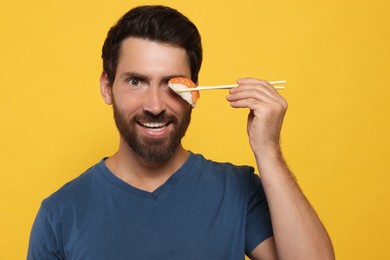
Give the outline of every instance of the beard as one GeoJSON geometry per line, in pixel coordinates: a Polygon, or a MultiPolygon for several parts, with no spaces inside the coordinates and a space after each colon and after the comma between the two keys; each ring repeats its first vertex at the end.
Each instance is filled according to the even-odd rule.
{"type": "Polygon", "coordinates": [[[120,111],[113,101],[113,109],[115,122],[120,134],[131,150],[140,158],[145,161],[154,165],[156,164],[160,164],[168,160],[175,152],[185,134],[190,122],[192,109],[190,108],[186,110],[181,119],[177,118],[175,115],[169,114],[164,111],[157,115],[155,115],[147,111],[139,114],[136,114],[130,118],[126,118],[124,113],[120,111]],[[167,137],[157,138],[146,137],[139,134],[136,129],[138,122],[163,123],[168,122],[174,126],[167,137]]]}

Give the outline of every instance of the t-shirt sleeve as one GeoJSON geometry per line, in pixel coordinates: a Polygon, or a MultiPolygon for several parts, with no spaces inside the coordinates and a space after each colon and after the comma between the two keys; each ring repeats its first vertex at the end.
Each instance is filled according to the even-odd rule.
{"type": "Polygon", "coordinates": [[[50,223],[46,209],[43,202],[34,221],[32,228],[30,236],[28,251],[27,256],[27,260],[39,260],[64,259],[61,254],[57,248],[57,243],[53,229],[50,223]]]}
{"type": "Polygon", "coordinates": [[[273,235],[272,226],[268,204],[266,198],[259,176],[253,173],[252,173],[250,177],[249,188],[249,198],[247,211],[246,228],[246,241],[245,246],[246,254],[250,254],[255,248],[258,245],[266,239],[273,235]]]}

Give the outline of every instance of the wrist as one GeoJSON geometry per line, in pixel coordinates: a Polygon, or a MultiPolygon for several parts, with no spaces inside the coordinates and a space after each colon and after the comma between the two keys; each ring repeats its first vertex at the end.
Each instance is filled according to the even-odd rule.
{"type": "Polygon", "coordinates": [[[283,160],[283,156],[281,150],[279,146],[271,146],[267,147],[262,147],[262,149],[257,150],[253,150],[256,160],[259,161],[263,162],[264,161],[274,161],[283,160]]]}
{"type": "Polygon", "coordinates": [[[288,168],[285,161],[281,150],[280,151],[280,148],[276,149],[268,149],[261,152],[255,153],[255,158],[256,160],[259,173],[265,174],[270,173],[274,176],[277,172],[284,172],[288,171],[288,168]]]}

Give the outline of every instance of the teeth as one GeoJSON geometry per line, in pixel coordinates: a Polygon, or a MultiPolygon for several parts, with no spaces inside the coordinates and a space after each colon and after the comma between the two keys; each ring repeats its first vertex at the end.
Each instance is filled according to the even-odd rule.
{"type": "Polygon", "coordinates": [[[167,124],[165,123],[154,123],[144,122],[146,123],[142,123],[142,125],[148,128],[160,128],[165,126],[167,124]]]}

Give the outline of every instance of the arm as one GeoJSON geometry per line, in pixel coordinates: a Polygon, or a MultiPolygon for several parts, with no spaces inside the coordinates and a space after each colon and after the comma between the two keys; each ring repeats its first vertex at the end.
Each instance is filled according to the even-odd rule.
{"type": "MultiPolygon", "coordinates": [[[[283,158],[279,143],[279,138],[284,116],[287,109],[287,103],[271,85],[265,81],[249,78],[237,80],[239,86],[231,90],[227,99],[231,102],[231,106],[237,108],[250,108],[247,127],[250,144],[255,157],[270,210],[277,255],[280,259],[334,259],[333,248],[329,237],[324,227],[315,212],[297,184],[295,178],[288,168],[283,158]]],[[[265,250],[269,252],[274,242],[269,239],[266,244],[262,243],[255,248],[251,255],[255,259],[276,259],[275,250],[270,254],[264,254],[265,250]]]]}
{"type": "Polygon", "coordinates": [[[57,249],[56,241],[57,241],[52,228],[47,217],[47,213],[44,207],[44,204],[42,204],[40,209],[33,224],[30,236],[27,257],[28,260],[43,259],[65,259],[57,249]]]}

